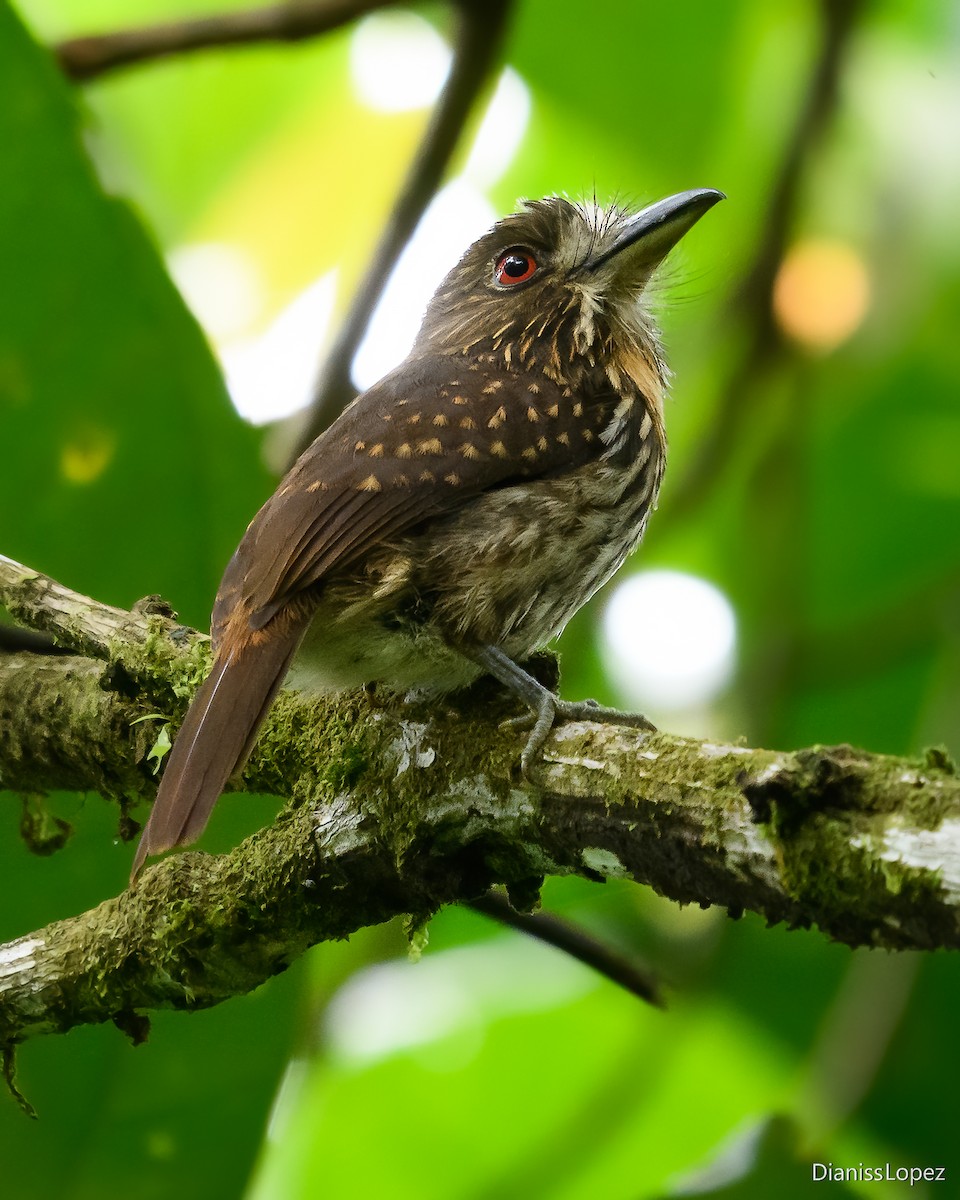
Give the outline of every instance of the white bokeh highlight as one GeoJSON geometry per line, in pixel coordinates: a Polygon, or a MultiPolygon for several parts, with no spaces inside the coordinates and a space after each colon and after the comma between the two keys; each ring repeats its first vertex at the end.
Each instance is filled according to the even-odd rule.
{"type": "Polygon", "coordinates": [[[442,88],[450,69],[452,54],[446,42],[425,19],[411,12],[385,12],[372,15],[359,23],[350,42],[350,67],[352,83],[360,100],[370,108],[383,112],[396,112],[427,107],[434,103],[442,88]]]}
{"type": "Polygon", "coordinates": [[[295,297],[259,337],[232,341],[217,348],[230,396],[238,412],[254,425],[283,418],[305,407],[310,401],[318,370],[320,350],[331,324],[336,294],[337,272],[331,270],[295,297]]]}
{"type": "Polygon", "coordinates": [[[208,335],[216,341],[235,337],[247,331],[261,316],[263,300],[263,287],[256,264],[240,247],[220,242],[189,243],[173,249],[167,257],[167,267],[183,298],[208,335]]]}
{"type": "Polygon", "coordinates": [[[606,670],[629,705],[664,712],[696,708],[710,703],[731,681],[735,665],[736,621],[731,603],[716,586],[699,577],[675,570],[649,570],[627,577],[615,588],[602,616],[602,651],[606,670]]]}
{"type": "Polygon", "coordinates": [[[527,130],[532,106],[530,92],[520,75],[510,67],[503,70],[477,131],[463,170],[464,177],[478,187],[489,187],[500,179],[518,152],[527,130]]]}
{"type": "MultiPolygon", "coordinates": [[[[328,342],[337,301],[335,268],[310,284],[264,329],[264,291],[254,269],[241,250],[226,245],[186,246],[171,255],[171,270],[186,299],[216,347],[236,409],[256,425],[288,416],[310,404],[324,344],[328,342]]],[[[523,144],[531,112],[531,95],[521,77],[508,66],[501,73],[471,143],[461,174],[446,184],[429,205],[393,271],[352,365],[352,380],[359,391],[369,387],[405,359],[413,343],[430,297],[469,244],[491,227],[497,214],[484,192],[503,176],[523,144]]],[[[430,24],[414,13],[378,13],[360,22],[350,41],[351,83],[362,102],[379,111],[393,112],[425,107],[435,102],[450,68],[451,49],[430,24]]]]}
{"type": "Polygon", "coordinates": [[[366,389],[403,360],[411,348],[428,302],[442,279],[469,244],[489,228],[495,218],[495,212],[491,204],[475,186],[461,178],[452,181],[435,196],[403,252],[389,280],[353,362],[352,377],[358,389],[366,389]]]}
{"type": "Polygon", "coordinates": [[[361,1065],[436,1042],[453,1035],[466,1035],[478,1052],[484,1027],[490,1020],[513,1014],[542,1011],[576,1000],[598,986],[597,977],[580,963],[524,938],[496,938],[489,941],[428,954],[417,963],[398,961],[373,965],[352,976],[334,996],[325,1014],[325,1039],[331,1053],[342,1061],[361,1065]]]}

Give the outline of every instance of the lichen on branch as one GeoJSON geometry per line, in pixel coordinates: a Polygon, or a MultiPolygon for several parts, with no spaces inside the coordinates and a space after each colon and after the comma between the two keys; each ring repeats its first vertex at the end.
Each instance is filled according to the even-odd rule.
{"type": "MultiPolygon", "coordinates": [[[[0,1043],[11,1045],[30,1036],[113,1019],[128,1029],[139,1010],[204,1007],[254,988],[311,946],[406,912],[424,918],[444,904],[473,899],[498,882],[527,895],[547,873],[629,878],[677,901],[755,911],[771,923],[811,926],[846,944],[899,948],[958,947],[960,935],[960,778],[941,751],[919,761],[869,754],[845,746],[776,752],[581,721],[555,728],[530,781],[517,770],[524,735],[501,727],[514,702],[488,682],[441,704],[411,704],[361,693],[311,700],[287,691],[276,703],[240,786],[292,799],[283,817],[224,856],[180,853],[146,870],[136,889],[0,947],[0,1043]]],[[[103,689],[104,672],[128,663],[128,678],[176,712],[205,652],[202,642],[167,617],[109,609],[81,596],[91,623],[115,615],[100,657],[0,654],[0,782],[18,791],[98,787],[109,795],[148,796],[153,787],[139,688],[103,689]],[[2,718],[19,704],[15,737],[2,718]]],[[[0,602],[40,629],[76,628],[68,589],[0,560],[0,602]]]]}

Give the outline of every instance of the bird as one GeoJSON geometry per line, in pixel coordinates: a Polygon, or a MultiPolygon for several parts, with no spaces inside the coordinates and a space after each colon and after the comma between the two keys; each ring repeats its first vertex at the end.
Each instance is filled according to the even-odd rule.
{"type": "Polygon", "coordinates": [[[254,517],[226,569],[212,612],[213,666],[187,711],[168,760],[135,856],[131,880],[135,881],[147,857],[197,840],[226,784],[241,770],[290,667],[298,689],[333,694],[373,683],[396,694],[443,695],[490,674],[524,702],[532,727],[519,764],[528,775],[555,720],[587,717],[653,728],[644,716],[560,699],[522,666],[532,653],[548,644],[638,545],[656,503],[666,460],[664,405],[669,373],[648,298],[649,281],[673,247],[724,194],[702,187],[673,195],[638,210],[555,195],[527,202],[470,245],[431,298],[411,350],[403,362],[362,394],[306,449],[254,517]]]}

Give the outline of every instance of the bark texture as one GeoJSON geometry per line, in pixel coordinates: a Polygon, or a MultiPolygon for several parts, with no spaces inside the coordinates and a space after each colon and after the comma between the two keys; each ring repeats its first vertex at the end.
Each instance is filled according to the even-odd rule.
{"type": "MultiPolygon", "coordinates": [[[[444,904],[474,898],[498,882],[528,897],[547,873],[629,878],[677,901],[756,911],[772,923],[818,927],[846,944],[901,948],[956,947],[960,939],[960,778],[941,751],[917,761],[869,754],[844,746],[777,752],[580,722],[557,727],[530,782],[516,766],[526,733],[500,728],[513,703],[486,682],[444,705],[416,706],[353,694],[324,701],[281,695],[243,778],[243,787],[291,798],[282,818],[222,857],[183,852],[147,869],[134,890],[0,947],[0,1044],[10,1046],[30,1036],[112,1019],[136,1035],[144,1008],[202,1008],[254,988],[310,946],[403,913],[422,919],[444,904]]],[[[75,595],[37,573],[0,558],[0,599],[10,611],[81,653],[60,657],[0,652],[0,785],[29,794],[49,788],[97,789],[126,803],[151,796],[156,784],[147,758],[157,725],[136,719],[159,710],[175,719],[205,666],[206,639],[178,625],[155,599],[127,614],[75,595]]]]}

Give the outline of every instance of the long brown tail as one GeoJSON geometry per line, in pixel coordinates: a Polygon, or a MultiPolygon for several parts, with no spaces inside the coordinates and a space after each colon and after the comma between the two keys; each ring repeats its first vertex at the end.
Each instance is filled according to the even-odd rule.
{"type": "Polygon", "coordinates": [[[135,880],[147,857],[195,841],[205,828],[213,808],[230,778],[243,766],[309,622],[307,617],[300,618],[283,611],[262,630],[237,636],[228,628],[212,669],[193,700],[170,753],[150,816],[143,831],[132,868],[131,883],[135,880]]]}

